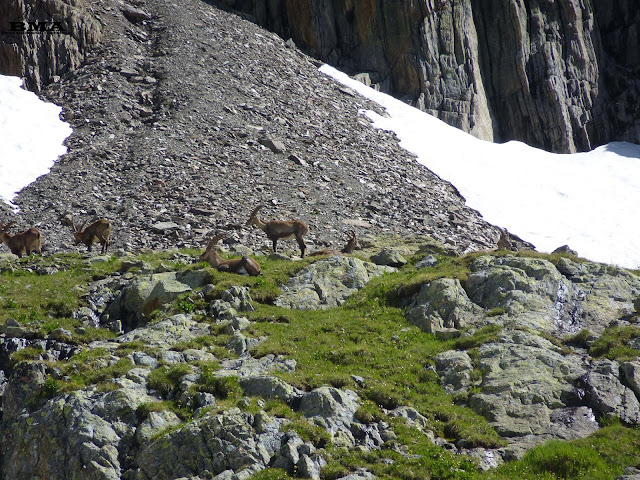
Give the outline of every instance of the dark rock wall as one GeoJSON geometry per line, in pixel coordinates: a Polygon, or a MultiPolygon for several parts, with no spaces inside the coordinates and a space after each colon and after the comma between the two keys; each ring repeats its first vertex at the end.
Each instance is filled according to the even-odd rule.
{"type": "Polygon", "coordinates": [[[258,23],[293,41],[303,50],[352,74],[363,73],[366,80],[453,125],[484,139],[496,141],[518,140],[556,152],[584,151],[614,140],[640,141],[640,116],[635,109],[640,88],[638,80],[640,5],[632,0],[341,0],[226,0],[225,5],[251,15],[258,23]]]}
{"type": "Polygon", "coordinates": [[[87,49],[98,42],[100,37],[100,28],[98,20],[88,10],[84,0],[2,0],[0,4],[0,74],[25,77],[27,88],[34,91],[40,91],[43,85],[50,83],[55,76],[60,76],[76,68],[83,62],[87,49]],[[23,20],[49,23],[45,28],[50,29],[55,21],[60,23],[50,33],[38,31],[26,34],[14,33],[11,22],[23,20]]]}

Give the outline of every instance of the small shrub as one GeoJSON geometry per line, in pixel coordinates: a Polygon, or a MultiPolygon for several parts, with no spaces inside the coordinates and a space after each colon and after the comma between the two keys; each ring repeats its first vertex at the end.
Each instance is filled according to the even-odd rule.
{"type": "Polygon", "coordinates": [[[48,375],[42,387],[42,393],[45,398],[52,398],[59,394],[62,389],[59,381],[48,375]]]}
{"type": "Polygon", "coordinates": [[[496,307],[487,311],[486,314],[487,317],[493,317],[502,315],[506,313],[506,309],[501,307],[496,307]]]}
{"type": "Polygon", "coordinates": [[[189,299],[184,299],[177,302],[177,309],[181,312],[185,313],[189,313],[193,312],[196,308],[196,304],[194,303],[189,299]]]}

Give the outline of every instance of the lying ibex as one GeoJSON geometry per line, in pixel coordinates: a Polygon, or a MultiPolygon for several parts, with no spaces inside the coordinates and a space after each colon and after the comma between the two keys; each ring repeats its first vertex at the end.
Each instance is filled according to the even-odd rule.
{"type": "Polygon", "coordinates": [[[242,274],[247,274],[253,276],[257,276],[261,274],[261,269],[258,263],[254,260],[245,256],[239,259],[234,259],[226,260],[220,257],[216,250],[216,244],[220,239],[225,237],[225,234],[216,234],[210,241],[205,251],[200,257],[200,261],[205,261],[220,271],[242,274]]]}
{"type": "Polygon", "coordinates": [[[30,228],[24,232],[12,235],[7,230],[16,222],[12,221],[3,226],[0,222],[0,241],[6,244],[13,254],[21,258],[23,254],[29,255],[33,252],[41,254],[41,232],[36,228],[30,228]]]}
{"type": "Polygon", "coordinates": [[[347,237],[347,242],[345,246],[342,250],[329,249],[325,249],[313,252],[309,256],[332,255],[342,255],[351,254],[358,245],[358,243],[355,231],[351,230],[349,233],[349,237],[347,237]]]}
{"type": "Polygon", "coordinates": [[[250,218],[247,222],[247,225],[255,225],[266,233],[267,237],[273,242],[273,251],[276,252],[277,244],[278,239],[290,239],[295,237],[301,250],[301,256],[304,257],[306,247],[303,238],[308,232],[308,225],[300,220],[295,220],[281,221],[277,220],[265,222],[257,216],[258,211],[265,206],[262,205],[255,208],[251,214],[250,218]]]}
{"type": "Polygon", "coordinates": [[[109,238],[111,230],[111,222],[104,218],[102,218],[97,220],[85,228],[84,229],[84,224],[79,228],[71,219],[71,227],[72,227],[76,245],[83,243],[87,246],[89,252],[91,252],[92,246],[94,243],[99,242],[102,246],[101,253],[103,254],[107,251],[109,244],[109,238]]]}

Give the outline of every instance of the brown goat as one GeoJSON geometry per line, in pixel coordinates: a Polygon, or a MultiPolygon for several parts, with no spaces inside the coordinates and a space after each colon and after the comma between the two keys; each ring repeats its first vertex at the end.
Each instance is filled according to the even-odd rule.
{"type": "Polygon", "coordinates": [[[257,276],[261,274],[261,269],[258,263],[254,260],[245,256],[239,259],[234,259],[226,260],[220,257],[216,250],[216,244],[220,239],[225,237],[225,234],[216,234],[210,241],[205,251],[200,257],[200,261],[205,261],[220,271],[242,274],[247,274],[253,276],[257,276]]]}
{"type": "Polygon", "coordinates": [[[266,222],[260,219],[257,215],[258,211],[264,207],[262,204],[253,210],[249,219],[246,224],[249,225],[255,225],[266,233],[267,237],[273,242],[273,251],[276,252],[278,239],[289,239],[296,238],[301,251],[301,257],[304,257],[306,247],[303,238],[308,232],[308,225],[300,220],[293,220],[283,221],[277,220],[266,222]]]}
{"type": "Polygon", "coordinates": [[[107,251],[109,244],[109,238],[111,231],[111,222],[104,218],[100,218],[85,228],[84,227],[84,223],[79,229],[73,221],[71,221],[71,227],[72,227],[76,245],[83,243],[87,246],[89,252],[91,253],[92,245],[97,242],[101,243],[102,247],[101,252],[103,255],[107,251]]]}
{"type": "Polygon", "coordinates": [[[3,226],[0,222],[0,241],[6,244],[13,254],[21,258],[23,254],[29,255],[33,252],[41,254],[41,233],[38,229],[33,227],[21,233],[11,235],[7,230],[16,222],[12,221],[3,226]]]}
{"type": "Polygon", "coordinates": [[[329,249],[325,249],[313,252],[309,256],[332,255],[344,255],[351,254],[358,245],[358,243],[355,231],[351,230],[347,238],[347,242],[345,246],[342,250],[329,249]]]}

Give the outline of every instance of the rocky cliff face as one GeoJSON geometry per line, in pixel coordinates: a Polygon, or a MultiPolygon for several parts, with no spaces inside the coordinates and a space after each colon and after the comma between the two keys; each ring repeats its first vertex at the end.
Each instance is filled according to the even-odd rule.
{"type": "Polygon", "coordinates": [[[640,22],[640,5],[630,1],[601,2],[589,0],[529,1],[440,0],[391,2],[386,0],[320,0],[269,2],[246,0],[226,0],[225,4],[250,14],[260,23],[317,57],[362,78],[455,126],[482,138],[495,141],[519,140],[538,147],[558,152],[584,151],[613,140],[639,141],[640,116],[633,110],[638,98],[638,76],[637,33],[640,22]]]}
{"type": "Polygon", "coordinates": [[[25,78],[27,88],[37,91],[63,74],[75,69],[83,62],[88,49],[96,44],[100,37],[100,26],[96,18],[92,16],[83,0],[17,0],[0,3],[0,74],[21,76],[25,78]]]}

